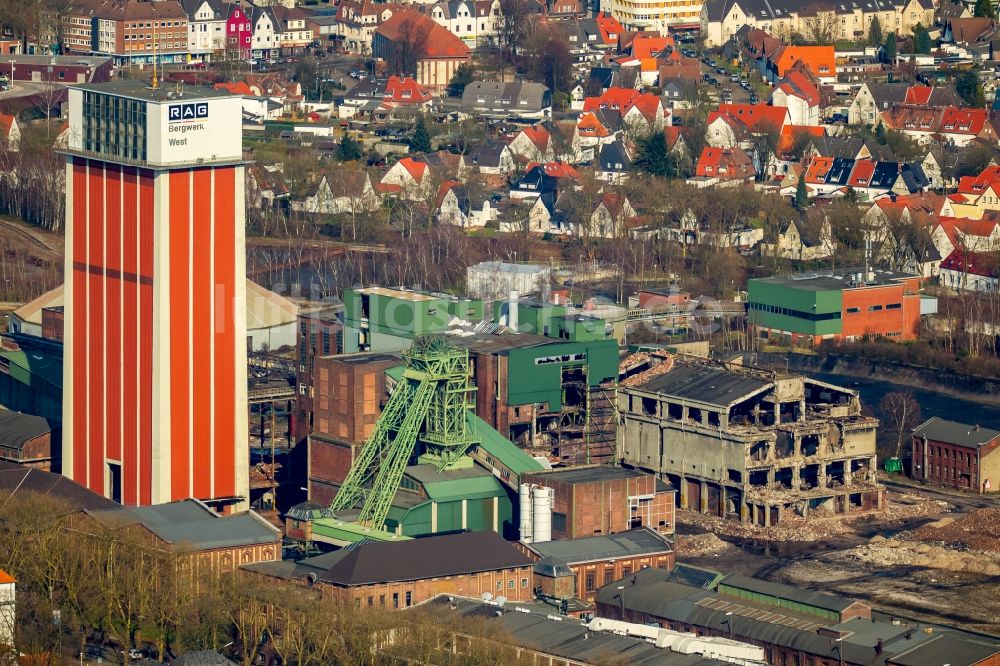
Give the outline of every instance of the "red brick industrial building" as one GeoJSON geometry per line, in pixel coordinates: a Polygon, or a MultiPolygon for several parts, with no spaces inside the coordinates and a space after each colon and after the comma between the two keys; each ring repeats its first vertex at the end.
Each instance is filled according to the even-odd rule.
{"type": "Polygon", "coordinates": [[[651,475],[637,470],[618,467],[592,465],[537,472],[521,475],[521,483],[542,485],[553,489],[552,539],[569,539],[622,532],[641,527],[647,527],[661,533],[669,534],[674,532],[675,489],[651,475]]]}
{"type": "Polygon", "coordinates": [[[979,426],[948,421],[937,417],[933,417],[914,429],[912,437],[912,457],[911,474],[912,478],[948,487],[985,492],[995,490],[1000,478],[1000,431],[979,426]]]}

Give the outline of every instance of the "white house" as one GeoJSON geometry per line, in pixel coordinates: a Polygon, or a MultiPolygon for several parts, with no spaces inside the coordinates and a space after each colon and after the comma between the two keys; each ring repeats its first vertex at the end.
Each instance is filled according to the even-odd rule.
{"type": "Polygon", "coordinates": [[[218,0],[188,0],[182,3],[188,15],[188,50],[194,60],[210,60],[213,52],[226,50],[226,22],[228,13],[223,4],[218,0]]]}
{"type": "Polygon", "coordinates": [[[254,7],[251,17],[252,32],[251,45],[251,53],[254,58],[269,58],[278,56],[280,52],[280,24],[271,7],[254,7]]]}

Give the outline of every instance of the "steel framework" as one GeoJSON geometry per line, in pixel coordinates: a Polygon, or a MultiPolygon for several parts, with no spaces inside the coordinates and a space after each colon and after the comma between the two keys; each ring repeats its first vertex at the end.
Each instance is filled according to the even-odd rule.
{"type": "Polygon", "coordinates": [[[406,467],[414,455],[418,440],[422,443],[424,451],[419,461],[435,464],[440,471],[457,465],[475,440],[466,418],[466,410],[472,406],[471,394],[476,390],[469,384],[470,368],[468,351],[455,349],[441,337],[423,337],[417,339],[404,357],[407,367],[376,424],[374,431],[365,444],[330,507],[335,511],[349,510],[362,503],[357,523],[381,530],[406,467]]]}

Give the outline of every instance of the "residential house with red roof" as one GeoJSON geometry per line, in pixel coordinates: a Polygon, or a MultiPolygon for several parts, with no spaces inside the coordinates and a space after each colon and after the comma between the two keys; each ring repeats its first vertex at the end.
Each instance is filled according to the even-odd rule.
{"type": "Polygon", "coordinates": [[[789,71],[777,84],[770,95],[770,102],[773,106],[784,107],[788,109],[790,122],[795,125],[810,126],[820,126],[821,97],[818,80],[804,67],[797,67],[789,71]]]}
{"type": "Polygon", "coordinates": [[[672,125],[664,128],[664,134],[667,147],[669,152],[682,159],[690,159],[688,144],[684,138],[681,127],[672,125]]]}
{"type": "Polygon", "coordinates": [[[746,152],[740,147],[724,148],[716,148],[706,145],[701,154],[696,165],[694,177],[687,181],[699,187],[715,186],[733,186],[753,181],[757,173],[752,160],[746,152]]]}
{"type": "Polygon", "coordinates": [[[411,77],[390,76],[386,81],[382,105],[388,108],[403,107],[427,109],[434,98],[430,90],[419,85],[416,80],[411,77]]]}
{"type": "Polygon", "coordinates": [[[15,645],[16,609],[16,580],[4,570],[0,570],[0,652],[4,652],[15,645]]]}
{"type": "Polygon", "coordinates": [[[376,190],[388,196],[396,196],[411,200],[418,200],[430,193],[429,189],[433,187],[431,171],[428,165],[411,157],[404,157],[395,163],[387,172],[376,186],[376,190]]]}
{"type": "Polygon", "coordinates": [[[471,64],[471,51],[465,43],[419,10],[406,8],[395,13],[375,30],[372,39],[372,55],[386,62],[390,73],[412,75],[420,85],[439,91],[444,90],[461,64],[471,64]]]}
{"type": "Polygon", "coordinates": [[[831,45],[809,46],[802,46],[782,45],[767,57],[765,66],[767,81],[776,82],[783,78],[796,66],[803,65],[823,84],[833,84],[837,82],[835,47],[831,45]]]}
{"type": "Polygon", "coordinates": [[[748,150],[752,136],[767,133],[779,135],[784,125],[791,124],[788,108],[761,104],[754,105],[746,104],[721,104],[717,110],[710,112],[707,119],[706,140],[711,147],[721,148],[741,146],[748,150]]]}
{"type": "Polygon", "coordinates": [[[665,126],[670,124],[670,113],[665,110],[661,98],[651,93],[641,92],[632,88],[612,87],[600,96],[585,98],[583,111],[609,110],[619,114],[625,127],[633,131],[644,132],[661,129],[665,126]]]}
{"type": "Polygon", "coordinates": [[[544,162],[554,160],[556,156],[553,145],[551,134],[544,124],[540,124],[524,127],[516,134],[509,144],[510,151],[517,158],[530,162],[544,162]]]}

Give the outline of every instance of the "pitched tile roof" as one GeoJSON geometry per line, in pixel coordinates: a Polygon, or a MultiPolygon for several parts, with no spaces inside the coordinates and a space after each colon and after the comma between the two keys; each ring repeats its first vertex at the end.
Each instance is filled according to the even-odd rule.
{"type": "Polygon", "coordinates": [[[836,66],[835,49],[833,45],[819,46],[785,46],[779,49],[770,57],[776,69],[778,76],[783,76],[799,62],[804,63],[812,73],[818,76],[832,76],[836,74],[836,66]]]}
{"type": "Polygon", "coordinates": [[[710,113],[707,120],[709,125],[716,119],[721,117],[729,123],[734,121],[745,126],[750,132],[779,131],[785,125],[788,117],[788,110],[784,107],[777,107],[764,104],[751,105],[747,104],[721,104],[716,111],[710,113]]]}

